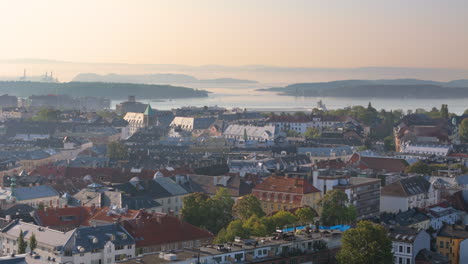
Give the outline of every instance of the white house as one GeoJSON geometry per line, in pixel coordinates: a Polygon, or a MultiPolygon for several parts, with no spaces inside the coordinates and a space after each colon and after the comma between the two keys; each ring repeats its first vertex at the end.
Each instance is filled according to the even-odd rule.
{"type": "Polygon", "coordinates": [[[381,212],[391,212],[396,213],[400,211],[406,211],[411,208],[424,208],[439,203],[440,200],[439,195],[439,191],[433,187],[433,185],[422,176],[415,176],[400,180],[384,186],[381,190],[380,208],[381,212]]]}
{"type": "Polygon", "coordinates": [[[419,230],[406,227],[397,227],[389,231],[389,236],[392,241],[392,251],[394,255],[394,264],[414,264],[416,256],[421,250],[425,249],[430,250],[430,241],[431,239],[429,234],[423,230],[419,230]]]}

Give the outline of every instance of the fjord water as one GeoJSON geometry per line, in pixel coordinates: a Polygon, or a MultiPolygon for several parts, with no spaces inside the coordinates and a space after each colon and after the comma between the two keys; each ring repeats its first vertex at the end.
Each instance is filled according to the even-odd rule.
{"type": "MultiPolygon", "coordinates": [[[[138,101],[151,104],[152,108],[163,110],[191,106],[201,107],[206,106],[215,106],[224,107],[229,109],[238,107],[242,109],[264,111],[309,111],[316,106],[318,101],[321,99],[328,109],[335,109],[354,106],[358,105],[367,106],[370,101],[376,109],[395,110],[400,109],[405,111],[420,108],[428,110],[434,107],[440,108],[441,104],[448,104],[450,112],[461,114],[468,108],[468,98],[438,99],[419,99],[397,98],[369,98],[364,96],[352,98],[328,97],[306,97],[286,96],[280,95],[275,92],[256,91],[257,89],[284,86],[284,84],[237,84],[235,85],[218,85],[211,87],[203,86],[193,88],[203,89],[211,92],[208,97],[200,98],[149,100],[137,98],[138,101]]],[[[122,101],[112,101],[112,108],[122,101]]]]}

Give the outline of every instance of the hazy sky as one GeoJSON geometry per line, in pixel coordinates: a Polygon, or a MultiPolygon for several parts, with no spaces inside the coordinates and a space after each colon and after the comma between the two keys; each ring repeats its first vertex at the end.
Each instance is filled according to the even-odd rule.
{"type": "Polygon", "coordinates": [[[307,0],[168,0],[164,1],[152,0],[49,0],[0,0],[0,59],[37,58],[84,62],[103,62],[200,65],[210,64],[237,65],[259,64],[283,66],[337,67],[389,66],[455,68],[468,69],[468,0],[325,0],[321,1],[307,0]]]}

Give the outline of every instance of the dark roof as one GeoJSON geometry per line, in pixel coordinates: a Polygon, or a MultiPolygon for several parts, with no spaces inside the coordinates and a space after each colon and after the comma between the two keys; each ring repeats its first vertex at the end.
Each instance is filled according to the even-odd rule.
{"type": "Polygon", "coordinates": [[[132,236],[130,236],[122,226],[118,224],[112,224],[108,225],[102,225],[94,227],[83,227],[77,228],[71,239],[67,243],[64,248],[64,250],[70,250],[74,254],[84,253],[89,252],[96,249],[103,249],[106,243],[111,240],[114,245],[119,246],[131,245],[135,243],[135,241],[132,236]]]}
{"type": "Polygon", "coordinates": [[[385,186],[381,190],[382,195],[394,196],[407,197],[423,193],[428,192],[431,184],[422,176],[414,176],[397,181],[385,186]]]}
{"type": "Polygon", "coordinates": [[[445,237],[456,238],[467,239],[468,237],[468,232],[465,228],[464,226],[451,225],[445,224],[440,230],[438,234],[438,236],[445,237]]]}

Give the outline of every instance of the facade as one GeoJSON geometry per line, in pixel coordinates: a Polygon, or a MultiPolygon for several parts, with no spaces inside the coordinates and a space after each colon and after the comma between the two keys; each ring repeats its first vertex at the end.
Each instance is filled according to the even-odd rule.
{"type": "MultiPolygon", "coordinates": [[[[298,264],[305,263],[324,264],[333,263],[334,256],[341,246],[340,237],[336,237],[324,238],[319,235],[296,235],[289,233],[277,233],[272,237],[265,238],[239,239],[231,243],[214,245],[205,245],[198,250],[182,249],[162,252],[158,254],[150,254],[138,257],[139,261],[150,264],[190,264],[194,263],[213,264],[255,263],[261,264],[288,263],[298,264]],[[320,242],[327,242],[327,248],[323,249],[317,249],[313,247],[320,242]]],[[[136,259],[125,261],[122,263],[135,263],[136,259]]]]}
{"type": "Polygon", "coordinates": [[[149,104],[148,104],[144,112],[143,113],[139,112],[127,112],[124,117],[124,120],[128,122],[129,130],[129,135],[133,135],[135,133],[139,130],[143,128],[149,127],[157,124],[157,119],[155,113],[149,104]]]}
{"type": "Polygon", "coordinates": [[[444,225],[437,235],[436,246],[437,252],[449,258],[450,262],[453,264],[460,264],[467,263],[468,258],[468,254],[465,253],[468,252],[468,232],[464,226],[444,225]]]}
{"type": "Polygon", "coordinates": [[[305,206],[313,208],[316,212],[320,212],[319,202],[321,198],[321,194],[318,189],[304,179],[274,176],[270,176],[261,183],[255,186],[252,191],[252,194],[258,198],[262,206],[263,210],[266,214],[282,210],[287,210],[305,206]]]}
{"type": "Polygon", "coordinates": [[[128,232],[134,237],[136,238],[136,255],[148,254],[148,253],[164,251],[188,249],[194,249],[211,243],[214,237],[211,233],[203,229],[194,226],[188,223],[181,221],[179,218],[165,214],[156,213],[152,214],[144,212],[135,219],[123,221],[123,225],[128,232]],[[151,233],[147,231],[151,229],[151,233]]]}
{"type": "MultiPolygon", "coordinates": [[[[55,262],[62,262],[63,253],[62,252],[63,246],[74,236],[74,231],[63,232],[19,221],[14,221],[0,232],[0,239],[2,246],[2,254],[5,255],[17,254],[18,247],[17,243],[21,230],[23,233],[26,241],[29,241],[33,233],[35,235],[37,242],[37,247],[34,251],[44,259],[44,260],[48,258],[55,262]]],[[[30,248],[25,249],[29,252],[30,248]]]]}
{"type": "Polygon", "coordinates": [[[292,116],[286,115],[276,116],[276,115],[271,117],[267,120],[267,124],[270,125],[275,126],[278,131],[288,132],[289,131],[293,131],[302,134],[306,132],[308,128],[321,128],[322,126],[321,117],[317,116],[292,116]]]}
{"type": "Polygon", "coordinates": [[[211,117],[184,117],[176,116],[172,121],[169,126],[173,128],[178,128],[184,131],[188,131],[190,132],[194,131],[205,130],[209,128],[215,121],[215,118],[211,117]]]}
{"type": "Polygon", "coordinates": [[[317,162],[323,160],[338,159],[347,160],[354,153],[353,149],[349,146],[340,146],[336,147],[297,147],[297,154],[304,154],[308,156],[312,162],[317,162]]]}
{"type": "Polygon", "coordinates": [[[430,242],[431,238],[429,234],[423,230],[419,230],[405,227],[397,227],[389,230],[389,236],[392,241],[392,251],[394,255],[394,264],[416,264],[416,257],[420,251],[425,249],[430,251],[430,242]]]}
{"type": "Polygon", "coordinates": [[[313,171],[313,183],[321,192],[323,197],[328,192],[335,189],[340,190],[346,193],[350,203],[356,207],[358,218],[363,218],[378,215],[380,206],[380,179],[359,177],[350,177],[347,171],[332,171],[325,169],[323,170],[317,170],[313,171]]]}
{"type": "Polygon", "coordinates": [[[381,191],[381,212],[392,212],[405,211],[411,208],[424,208],[439,203],[439,191],[433,187],[431,183],[422,176],[414,176],[394,182],[383,187],[381,191]]]}
{"type": "Polygon", "coordinates": [[[248,141],[254,141],[269,144],[267,143],[273,144],[277,138],[278,134],[275,127],[271,125],[267,126],[240,125],[236,124],[232,124],[227,127],[223,133],[223,137],[230,139],[234,139],[234,140],[243,142],[248,141]]]}

